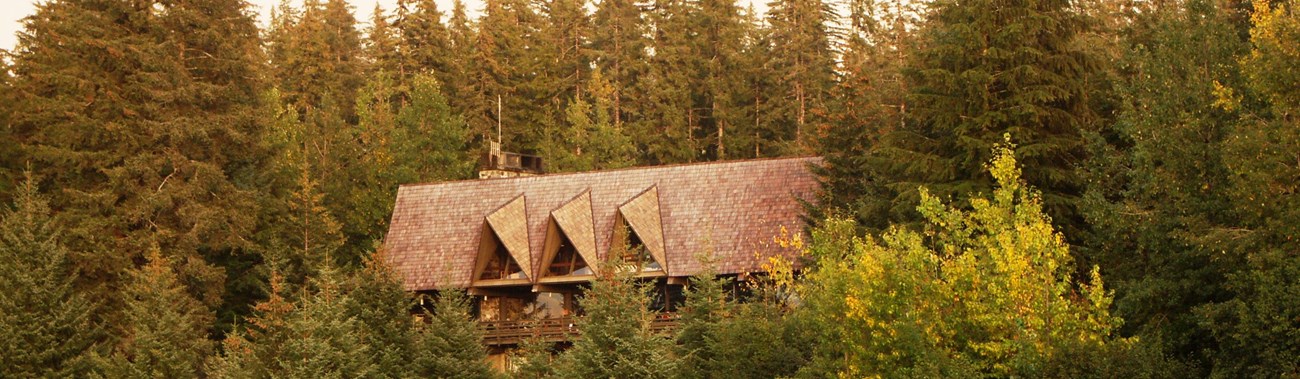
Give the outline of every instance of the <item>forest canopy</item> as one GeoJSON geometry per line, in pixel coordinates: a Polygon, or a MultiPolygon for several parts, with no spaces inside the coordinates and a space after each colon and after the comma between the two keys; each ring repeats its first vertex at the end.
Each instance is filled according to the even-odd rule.
{"type": "Polygon", "coordinates": [[[739,284],[705,273],[690,280],[678,330],[670,333],[599,318],[652,318],[641,283],[614,272],[596,279],[587,294],[587,314],[575,327],[588,338],[564,351],[541,341],[526,342],[519,377],[932,377],[1284,377],[1300,375],[1300,29],[1299,0],[1024,0],[772,0],[763,14],[736,0],[487,0],[477,19],[457,0],[446,10],[433,0],[403,0],[360,21],[346,0],[285,1],[259,26],[248,3],[228,0],[50,0],[38,3],[0,67],[0,377],[489,377],[503,375],[488,368],[471,300],[454,290],[429,299],[407,292],[383,258],[382,244],[399,184],[468,179],[489,142],[545,158],[549,172],[786,156],[820,156],[821,193],[807,201],[807,241],[780,240],[803,257],[797,266],[775,260],[744,302],[725,293],[739,284]]]}

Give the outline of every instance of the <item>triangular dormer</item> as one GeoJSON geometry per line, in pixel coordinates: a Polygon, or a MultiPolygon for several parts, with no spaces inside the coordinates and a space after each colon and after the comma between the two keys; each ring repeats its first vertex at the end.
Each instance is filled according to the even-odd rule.
{"type": "Polygon", "coordinates": [[[481,233],[479,253],[475,265],[475,284],[505,284],[528,283],[533,277],[531,256],[528,244],[528,233],[526,225],[526,209],[524,197],[521,195],[487,216],[484,222],[481,233]]]}
{"type": "Polygon", "coordinates": [[[590,264],[595,261],[595,243],[590,196],[590,192],[584,192],[553,211],[548,224],[545,248],[539,273],[543,281],[547,281],[571,279],[584,280],[589,276],[595,274],[596,267],[590,264]]]}
{"type": "Polygon", "coordinates": [[[610,251],[618,251],[625,246],[627,250],[622,250],[625,267],[632,269],[641,274],[667,273],[660,213],[657,186],[653,186],[619,207],[616,219],[614,234],[610,251]]]}

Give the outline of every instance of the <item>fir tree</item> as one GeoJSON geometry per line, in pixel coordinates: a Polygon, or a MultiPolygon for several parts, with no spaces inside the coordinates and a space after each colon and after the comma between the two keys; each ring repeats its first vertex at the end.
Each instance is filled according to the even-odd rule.
{"type": "Polygon", "coordinates": [[[482,333],[476,321],[471,317],[469,300],[464,293],[454,289],[442,289],[434,300],[433,314],[426,314],[427,323],[417,328],[416,347],[411,363],[414,375],[422,377],[459,378],[489,378],[493,376],[492,368],[488,366],[486,359],[486,350],[482,344],[482,333]]]}
{"type": "Polygon", "coordinates": [[[413,303],[410,293],[404,290],[399,276],[385,262],[383,250],[379,249],[365,261],[365,265],[347,278],[347,294],[351,301],[346,304],[346,314],[356,319],[360,330],[362,343],[370,348],[371,361],[375,364],[374,377],[401,378],[410,377],[410,358],[416,354],[414,343],[416,334],[410,313],[413,303]]]}
{"type": "Polygon", "coordinates": [[[887,133],[906,127],[908,107],[908,83],[903,77],[902,67],[916,48],[914,29],[920,26],[919,11],[914,4],[900,1],[852,1],[850,5],[850,27],[841,64],[842,73],[832,92],[835,102],[829,115],[830,125],[819,145],[826,165],[815,168],[821,178],[822,189],[819,197],[821,209],[830,209],[851,216],[868,229],[883,230],[891,201],[895,194],[880,181],[880,171],[869,158],[872,150],[887,133]]]}
{"type": "Polygon", "coordinates": [[[5,209],[0,222],[0,376],[18,378],[86,376],[93,347],[103,336],[91,316],[98,311],[98,306],[75,288],[72,282],[76,272],[69,262],[70,251],[59,242],[60,232],[51,220],[48,202],[37,190],[36,182],[29,172],[28,177],[14,194],[14,209],[5,209]]]}
{"type": "Polygon", "coordinates": [[[592,17],[593,32],[592,41],[592,48],[594,52],[594,66],[606,74],[614,89],[613,123],[616,128],[622,128],[624,123],[635,119],[638,111],[636,106],[641,76],[646,70],[645,65],[648,45],[646,20],[636,2],[632,0],[601,0],[595,4],[595,11],[592,17]]]}
{"type": "MultiPolygon", "coordinates": [[[[649,299],[644,288],[635,282],[630,271],[618,269],[625,266],[616,258],[612,261],[603,263],[603,267],[590,289],[585,292],[582,301],[586,313],[578,319],[577,324],[579,335],[572,348],[564,353],[557,364],[557,373],[563,377],[573,377],[668,378],[675,377],[678,371],[677,362],[672,356],[672,341],[650,330],[651,311],[647,309],[649,299]]],[[[621,257],[618,252],[610,252],[611,257],[621,257]]]]}
{"type": "Polygon", "coordinates": [[[253,139],[261,130],[252,118],[259,99],[261,68],[256,26],[242,3],[196,0],[146,4],[70,0],[45,3],[26,21],[14,59],[13,100],[16,106],[33,111],[15,113],[11,123],[24,160],[33,162],[47,182],[62,189],[51,193],[51,206],[61,210],[60,219],[67,227],[67,244],[80,253],[71,258],[84,274],[77,278],[107,304],[96,316],[115,322],[122,304],[119,290],[127,280],[122,276],[143,251],[156,243],[167,257],[185,263],[178,266],[182,281],[193,296],[211,308],[220,305],[224,278],[220,269],[202,259],[208,254],[235,252],[246,249],[255,222],[249,209],[255,208],[256,179],[266,154],[253,139]]]}
{"type": "Polygon", "coordinates": [[[372,77],[378,73],[394,74],[400,72],[401,65],[398,47],[400,42],[398,32],[391,23],[387,14],[378,3],[376,3],[365,41],[365,55],[368,60],[369,71],[372,77]]]}
{"type": "Polygon", "coordinates": [[[1080,236],[1082,228],[1075,206],[1082,191],[1082,182],[1076,173],[1085,158],[1083,133],[1093,115],[1085,96],[1087,88],[1083,80],[1095,67],[1092,58],[1084,54],[1075,40],[1087,26],[1086,20],[1065,1],[1052,0],[1021,2],[960,2],[943,0],[933,3],[921,40],[925,48],[913,54],[906,68],[912,122],[885,135],[880,146],[873,148],[872,164],[884,171],[882,180],[896,195],[889,210],[890,221],[916,221],[917,187],[923,185],[940,197],[954,196],[958,199],[991,189],[991,180],[979,169],[1003,134],[1012,133],[1025,169],[1025,180],[1042,190],[1047,211],[1069,236],[1080,236]]]}
{"type": "Polygon", "coordinates": [[[211,322],[212,316],[202,304],[188,295],[169,261],[155,247],[146,256],[148,263],[131,273],[132,282],[127,285],[124,316],[126,329],[123,339],[103,365],[103,374],[107,377],[194,377],[200,375],[204,361],[212,351],[213,344],[207,337],[207,329],[211,322]]]}
{"type": "Polygon", "coordinates": [[[767,104],[766,111],[772,114],[772,137],[785,144],[782,154],[806,154],[813,151],[818,137],[825,130],[824,117],[829,100],[829,93],[834,83],[834,55],[827,23],[838,18],[830,4],[817,0],[777,0],[770,3],[767,18],[771,31],[772,54],[768,62],[769,74],[776,77],[776,97],[767,104]]]}

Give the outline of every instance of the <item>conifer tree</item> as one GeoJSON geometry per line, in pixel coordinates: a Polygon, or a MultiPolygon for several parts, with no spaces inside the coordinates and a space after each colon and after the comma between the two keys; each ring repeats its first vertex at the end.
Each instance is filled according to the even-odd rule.
{"type": "Polygon", "coordinates": [[[203,363],[212,352],[213,344],[207,337],[207,330],[213,316],[203,305],[189,295],[173,270],[172,263],[155,248],[146,255],[147,263],[130,274],[132,281],[127,285],[124,316],[126,329],[121,343],[105,361],[102,368],[105,377],[194,377],[200,375],[203,363]]]}
{"type": "Polygon", "coordinates": [[[537,57],[536,35],[539,19],[526,0],[491,0],[486,2],[483,16],[478,23],[474,61],[476,65],[475,72],[476,105],[473,114],[467,114],[466,118],[477,140],[496,140],[499,125],[502,134],[501,139],[507,145],[519,151],[529,150],[541,139],[542,129],[535,126],[535,120],[545,120],[544,112],[537,96],[536,76],[541,70],[537,57]]]}
{"type": "Polygon", "coordinates": [[[527,338],[520,344],[516,358],[523,361],[517,365],[516,370],[512,373],[511,378],[520,379],[544,379],[553,377],[555,373],[554,361],[555,359],[552,349],[554,345],[539,338],[527,338]]]}
{"type": "Polygon", "coordinates": [[[703,110],[696,106],[697,88],[703,84],[699,79],[704,71],[703,60],[698,54],[693,22],[699,12],[692,2],[681,0],[658,0],[653,2],[653,10],[646,15],[651,31],[650,48],[654,53],[650,57],[641,85],[644,108],[640,115],[637,139],[644,142],[648,161],[659,164],[693,162],[701,155],[701,143],[696,136],[702,130],[703,110]]]}
{"type": "Polygon", "coordinates": [[[156,4],[69,0],[45,3],[26,21],[14,59],[13,102],[26,112],[13,113],[12,127],[24,161],[33,162],[46,182],[61,189],[51,193],[51,206],[62,210],[60,220],[67,225],[67,244],[80,253],[72,259],[83,272],[79,279],[108,305],[98,316],[114,322],[120,308],[123,276],[140,253],[156,243],[167,257],[183,264],[177,266],[188,291],[207,306],[214,307],[221,303],[222,271],[204,260],[202,255],[246,249],[254,223],[249,209],[254,208],[255,180],[265,154],[253,139],[261,130],[252,118],[261,88],[260,54],[255,24],[242,3],[198,0],[178,1],[156,4]]]}
{"type": "Polygon", "coordinates": [[[762,22],[752,3],[741,16],[744,33],[744,40],[738,60],[737,72],[741,78],[736,84],[740,91],[732,93],[737,104],[738,118],[731,131],[725,132],[724,139],[725,154],[729,157],[757,158],[778,155],[782,149],[777,135],[773,134],[777,129],[772,126],[774,118],[772,113],[767,111],[769,104],[779,97],[775,90],[778,79],[770,75],[767,63],[773,53],[770,28],[760,26],[762,22]]]}
{"type": "Polygon", "coordinates": [[[828,117],[830,124],[819,145],[826,165],[817,168],[822,184],[819,203],[823,209],[834,208],[853,218],[868,229],[883,230],[891,201],[895,194],[881,182],[878,169],[868,156],[884,135],[907,125],[909,83],[903,78],[903,66],[916,48],[914,29],[920,26],[919,11],[913,3],[901,1],[854,1],[849,3],[850,23],[841,64],[842,73],[832,92],[834,104],[828,117]]]}
{"type": "Polygon", "coordinates": [[[412,76],[423,73],[436,75],[440,80],[456,73],[451,72],[449,60],[452,59],[448,30],[442,21],[442,13],[438,10],[436,1],[430,0],[402,0],[398,4],[395,28],[398,33],[401,62],[396,72],[399,83],[405,83],[412,76]]]}
{"type": "Polygon", "coordinates": [[[589,79],[592,56],[590,47],[592,31],[591,21],[589,17],[583,0],[549,0],[539,2],[540,14],[546,21],[541,23],[536,38],[539,64],[545,69],[538,79],[538,85],[541,91],[538,95],[548,106],[545,112],[553,117],[536,121],[553,127],[561,123],[566,109],[571,101],[584,100],[586,95],[583,87],[589,79]]]}
{"type": "Polygon", "coordinates": [[[611,252],[613,260],[603,263],[604,267],[583,297],[582,302],[586,313],[577,320],[578,336],[572,347],[561,356],[557,365],[557,373],[562,377],[673,378],[678,374],[678,363],[672,356],[672,341],[650,330],[651,312],[647,307],[649,299],[643,287],[633,280],[632,272],[618,269],[624,267],[617,257],[622,256],[617,252],[611,252]]]}
{"type": "Polygon", "coordinates": [[[715,273],[713,262],[706,259],[701,259],[703,269],[691,277],[689,286],[685,292],[685,303],[681,313],[681,325],[677,332],[677,355],[680,359],[680,369],[683,377],[700,378],[710,377],[710,370],[714,368],[715,355],[713,349],[717,336],[719,326],[726,318],[731,317],[731,305],[726,296],[725,287],[729,284],[727,280],[718,278],[715,273]]]}
{"type": "Polygon", "coordinates": [[[831,5],[820,0],[776,0],[769,4],[767,19],[771,31],[772,55],[767,63],[768,75],[776,76],[776,97],[771,100],[765,109],[773,116],[771,137],[784,144],[783,154],[806,154],[813,151],[818,137],[824,130],[824,116],[829,100],[829,92],[834,84],[834,67],[835,57],[832,49],[828,23],[838,18],[831,5]]]}
{"type": "Polygon", "coordinates": [[[401,67],[400,57],[398,48],[399,44],[399,35],[389,20],[389,17],[381,6],[376,2],[365,41],[365,55],[368,60],[369,71],[371,78],[377,73],[385,73],[394,75],[400,71],[401,67]]]}
{"type": "Polygon", "coordinates": [[[414,375],[422,377],[459,378],[489,378],[493,376],[492,368],[488,366],[486,359],[486,350],[482,344],[482,333],[476,321],[471,317],[469,300],[463,292],[455,289],[442,289],[433,300],[433,313],[424,315],[429,321],[417,328],[416,347],[411,363],[414,375]]]}
{"type": "MultiPolygon", "coordinates": [[[[485,104],[478,100],[475,69],[478,65],[470,58],[476,56],[476,33],[473,25],[466,12],[464,1],[454,0],[452,10],[447,25],[451,47],[450,72],[455,74],[449,76],[443,83],[444,92],[453,111],[465,118],[467,123],[473,125],[470,118],[484,113],[485,104]]],[[[471,133],[471,137],[479,137],[471,133]]],[[[477,138],[469,141],[476,142],[477,138]]]]}
{"type": "Polygon", "coordinates": [[[612,117],[613,89],[599,69],[592,72],[590,81],[586,84],[587,92],[587,99],[576,99],[571,102],[566,110],[566,127],[560,134],[548,136],[551,140],[542,146],[542,152],[554,162],[550,166],[559,171],[585,171],[629,167],[636,161],[634,141],[623,131],[613,126],[612,117]]]}
{"type": "Polygon", "coordinates": [[[1048,213],[1068,236],[1081,236],[1083,227],[1075,208],[1083,186],[1076,172],[1085,158],[1083,133],[1093,115],[1086,98],[1084,79],[1096,66],[1076,42],[1079,34],[1088,27],[1085,18],[1065,1],[1050,0],[1022,2],[958,2],[945,0],[933,3],[920,42],[926,47],[913,54],[905,69],[909,83],[909,116],[915,118],[904,127],[886,134],[880,147],[872,148],[881,159],[873,164],[885,171],[883,182],[898,194],[891,203],[890,220],[914,221],[918,186],[923,185],[940,197],[956,196],[957,200],[990,189],[991,181],[979,168],[988,158],[993,147],[1007,131],[1015,137],[1027,181],[1042,191],[1048,213]]]}
{"type": "Polygon", "coordinates": [[[385,263],[384,250],[379,249],[366,259],[365,266],[352,273],[346,280],[347,294],[351,301],[346,304],[346,314],[354,318],[360,328],[361,342],[368,347],[375,367],[374,376],[378,377],[397,378],[410,377],[410,358],[417,354],[414,345],[416,333],[410,312],[413,302],[411,295],[403,289],[400,277],[385,263]]]}
{"type": "Polygon", "coordinates": [[[606,74],[614,89],[613,123],[616,128],[622,128],[624,123],[635,120],[639,111],[637,105],[641,77],[646,71],[647,25],[640,8],[635,0],[601,0],[595,4],[595,9],[592,19],[593,30],[592,47],[594,54],[594,66],[606,74]]]}
{"type": "Polygon", "coordinates": [[[91,351],[103,336],[91,316],[98,311],[98,304],[91,301],[72,284],[76,271],[69,263],[70,251],[59,242],[60,231],[51,219],[48,201],[37,191],[36,182],[29,172],[27,178],[14,194],[14,209],[5,208],[0,221],[0,377],[13,378],[65,377],[88,375],[91,351]]]}
{"type": "Polygon", "coordinates": [[[209,364],[209,371],[219,377],[262,378],[349,378],[377,375],[377,366],[369,346],[363,342],[363,327],[348,310],[351,297],[339,287],[342,283],[331,263],[317,268],[320,273],[301,294],[298,303],[288,301],[280,292],[285,290],[277,273],[272,274],[270,298],[255,307],[255,313],[246,331],[233,333],[224,343],[224,355],[213,359],[209,364]]]}

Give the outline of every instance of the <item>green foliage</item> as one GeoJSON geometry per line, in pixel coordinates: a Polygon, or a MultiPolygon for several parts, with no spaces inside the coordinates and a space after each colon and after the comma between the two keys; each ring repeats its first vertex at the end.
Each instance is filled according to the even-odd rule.
{"type": "Polygon", "coordinates": [[[550,171],[589,171],[599,169],[610,169],[628,167],[635,162],[635,145],[630,137],[612,123],[612,113],[613,89],[598,69],[591,73],[591,81],[586,85],[590,101],[582,99],[574,99],[566,110],[566,127],[563,132],[549,137],[551,139],[558,137],[563,139],[542,144],[541,151],[550,161],[550,171]]]}
{"type": "Polygon", "coordinates": [[[87,375],[90,362],[88,358],[102,334],[91,318],[100,307],[73,287],[74,270],[68,263],[70,251],[59,242],[60,230],[52,223],[48,201],[37,192],[36,183],[29,172],[26,180],[14,195],[14,209],[5,209],[0,220],[0,376],[12,378],[67,377],[87,375]]]}
{"type": "Polygon", "coordinates": [[[380,249],[366,259],[365,266],[352,273],[344,282],[349,301],[345,305],[347,315],[354,318],[358,324],[361,343],[368,347],[375,368],[369,376],[379,378],[404,378],[410,376],[410,358],[416,354],[415,345],[416,330],[410,312],[414,302],[410,294],[404,290],[399,276],[385,263],[384,250],[380,249]]]}
{"type": "Polygon", "coordinates": [[[650,325],[653,315],[648,308],[649,297],[645,289],[634,280],[632,272],[618,268],[624,267],[617,257],[622,257],[619,252],[610,252],[611,261],[603,262],[596,279],[581,299],[585,312],[577,321],[578,337],[571,348],[562,355],[557,363],[556,372],[561,377],[606,378],[671,378],[677,376],[678,363],[672,354],[673,347],[671,339],[650,331],[650,325]]]}
{"type": "Polygon", "coordinates": [[[825,128],[824,117],[829,100],[829,93],[834,85],[834,73],[835,59],[831,44],[828,22],[839,17],[830,3],[819,0],[778,0],[770,3],[766,21],[771,25],[772,54],[765,65],[772,68],[767,74],[779,78],[773,89],[777,95],[767,103],[764,109],[773,128],[765,138],[786,145],[781,147],[784,154],[806,154],[816,151],[815,145],[825,128]]]}
{"type": "Polygon", "coordinates": [[[753,378],[794,377],[804,367],[809,364],[813,348],[817,343],[806,322],[794,314],[788,307],[768,302],[755,302],[736,305],[730,316],[718,324],[715,333],[707,340],[712,357],[704,366],[705,377],[716,378],[753,378]]]}
{"type": "Polygon", "coordinates": [[[207,337],[207,328],[212,322],[212,315],[196,300],[187,294],[173,268],[173,264],[155,248],[146,255],[148,263],[130,273],[132,280],[126,289],[123,338],[110,357],[102,363],[103,376],[108,377],[148,377],[159,378],[192,377],[199,375],[204,361],[211,352],[214,344],[207,337]]]}
{"type": "Polygon", "coordinates": [[[1087,103],[1085,78],[1095,69],[1094,59],[1084,53],[1075,40],[1087,26],[1085,17],[1072,9],[1071,2],[1058,0],[1012,1],[993,0],[969,2],[940,0],[930,4],[925,27],[919,31],[920,49],[912,53],[903,71],[907,81],[908,116],[905,123],[883,135],[878,144],[869,148],[868,163],[879,175],[869,178],[874,184],[886,186],[890,191],[867,195],[891,197],[887,205],[888,213],[880,213],[871,225],[917,221],[918,187],[923,185],[941,198],[954,197],[961,205],[967,196],[991,190],[993,182],[980,168],[995,145],[1006,132],[1017,138],[1016,152],[1025,164],[1025,180],[1043,191],[1044,205],[1055,223],[1074,239],[1084,227],[1075,209],[1083,183],[1075,172],[1085,156],[1083,133],[1094,113],[1087,103]]]}
{"type": "Polygon", "coordinates": [[[814,168],[821,179],[822,188],[819,197],[819,207],[811,208],[813,219],[820,219],[817,214],[829,209],[855,219],[865,228],[877,231],[887,229],[889,209],[896,194],[881,178],[885,170],[870,158],[872,149],[879,146],[884,135],[907,127],[910,83],[903,75],[904,66],[918,47],[919,5],[900,1],[859,1],[850,2],[850,29],[841,63],[843,72],[832,93],[835,100],[829,119],[830,124],[818,146],[826,165],[814,168]]]}
{"type": "Polygon", "coordinates": [[[519,361],[514,372],[509,377],[517,379],[542,379],[554,377],[555,371],[554,363],[555,359],[552,349],[554,344],[546,342],[539,338],[527,338],[519,346],[518,354],[510,358],[519,361]]]}
{"type": "Polygon", "coordinates": [[[998,185],[989,198],[972,197],[970,212],[947,207],[922,187],[920,212],[925,218],[923,233],[895,226],[880,239],[854,237],[853,223],[834,219],[815,232],[811,252],[818,261],[803,291],[810,316],[819,323],[823,334],[816,369],[852,376],[1035,376],[1051,358],[1068,351],[1101,351],[1116,341],[1110,335],[1119,322],[1108,310],[1111,300],[1095,267],[1088,282],[1076,284],[1071,275],[1073,269],[1068,246],[1043,213],[1039,194],[1020,180],[1020,171],[1009,147],[999,148],[988,167],[998,185]]]}
{"type": "Polygon", "coordinates": [[[691,277],[689,285],[685,291],[685,303],[680,313],[680,326],[676,335],[677,352],[680,362],[681,377],[698,378],[708,377],[714,359],[713,342],[717,339],[716,334],[723,320],[731,316],[733,305],[727,299],[725,289],[729,282],[716,276],[713,262],[707,259],[701,259],[704,268],[691,277]]]}
{"type": "Polygon", "coordinates": [[[411,362],[414,375],[420,377],[459,378],[493,378],[492,368],[488,366],[486,359],[486,350],[482,343],[482,332],[471,315],[469,300],[463,292],[453,289],[446,289],[439,292],[434,302],[434,314],[424,314],[428,322],[418,328],[413,357],[411,362]]]}
{"type": "MultiPolygon", "coordinates": [[[[256,316],[251,319],[247,333],[237,333],[227,339],[224,345],[226,355],[214,359],[208,370],[218,377],[263,378],[354,378],[374,375],[378,367],[372,359],[371,346],[363,342],[362,326],[355,317],[347,312],[351,297],[339,288],[340,283],[333,268],[325,267],[317,280],[312,283],[314,288],[296,304],[287,302],[280,293],[272,293],[270,298],[256,307],[256,316]]],[[[283,290],[276,277],[272,284],[272,291],[283,290]]]]}

